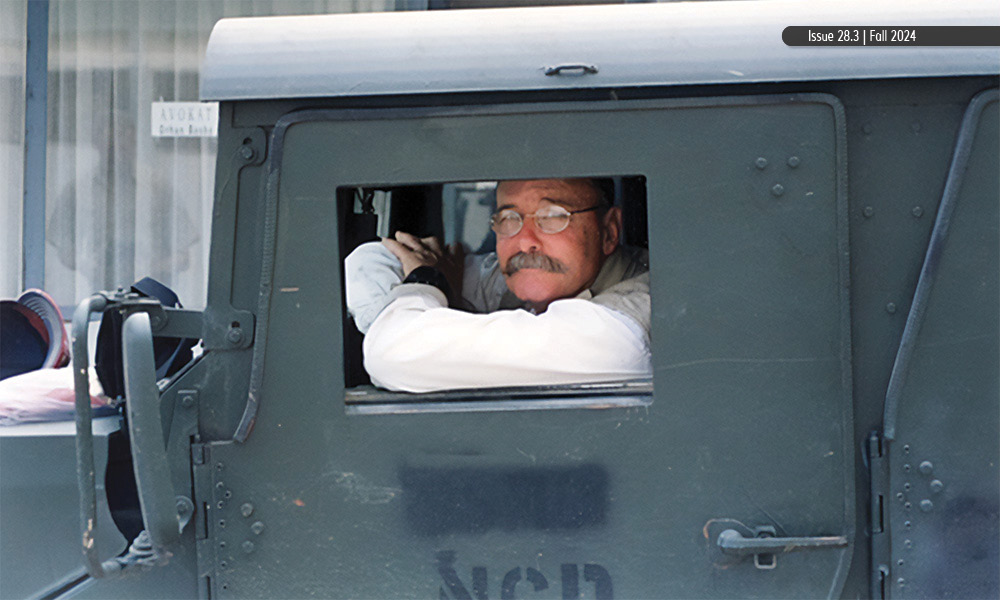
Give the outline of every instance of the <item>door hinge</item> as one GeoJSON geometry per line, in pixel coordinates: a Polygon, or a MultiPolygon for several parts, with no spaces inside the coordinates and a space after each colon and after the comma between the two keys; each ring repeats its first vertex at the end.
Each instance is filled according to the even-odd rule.
{"type": "Polygon", "coordinates": [[[888,445],[878,432],[872,432],[868,439],[868,454],[870,473],[870,515],[869,519],[871,535],[871,570],[870,592],[873,599],[882,600],[888,598],[888,589],[890,578],[891,549],[889,519],[889,468],[888,445]]]}
{"type": "Polygon", "coordinates": [[[210,503],[213,497],[212,488],[213,478],[211,456],[211,445],[207,443],[193,443],[191,447],[192,458],[193,483],[196,508],[196,523],[195,532],[198,573],[199,597],[203,600],[208,600],[211,596],[210,578],[215,568],[215,556],[210,535],[209,517],[211,513],[210,503]]]}

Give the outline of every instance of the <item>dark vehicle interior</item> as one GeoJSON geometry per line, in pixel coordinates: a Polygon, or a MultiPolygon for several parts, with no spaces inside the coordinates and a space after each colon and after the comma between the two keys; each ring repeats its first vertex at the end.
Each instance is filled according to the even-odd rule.
{"type": "MultiPolygon", "coordinates": [[[[341,228],[339,233],[341,261],[359,245],[403,231],[422,237],[437,237],[448,243],[461,242],[469,254],[484,254],[495,251],[496,238],[489,226],[489,219],[495,207],[495,181],[418,184],[405,186],[385,186],[341,187],[336,191],[341,228]]],[[[615,191],[615,205],[622,208],[623,217],[622,245],[648,249],[647,205],[645,178],[640,175],[613,176],[615,191]]],[[[363,337],[343,306],[344,329],[345,383],[347,387],[370,385],[371,381],[363,366],[361,344],[363,337]]]]}

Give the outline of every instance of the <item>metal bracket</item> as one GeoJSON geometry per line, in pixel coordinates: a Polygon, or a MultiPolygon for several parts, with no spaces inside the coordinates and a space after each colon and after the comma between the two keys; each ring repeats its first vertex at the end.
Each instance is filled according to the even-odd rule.
{"type": "MultiPolygon", "coordinates": [[[[777,563],[777,558],[775,553],[755,553],[753,556],[754,560],[754,564],[757,569],[766,570],[776,569],[777,563]]],[[[777,537],[776,529],[772,526],[759,526],[754,528],[756,538],[773,538],[777,537]]]]}
{"type": "Polygon", "coordinates": [[[158,337],[202,339],[203,329],[203,313],[199,311],[165,307],[156,299],[139,296],[138,294],[120,291],[115,293],[104,292],[100,295],[106,298],[106,304],[114,310],[118,310],[122,315],[123,319],[137,312],[145,312],[149,315],[151,331],[158,337]]]}
{"type": "Polygon", "coordinates": [[[206,350],[238,350],[250,347],[253,343],[254,335],[255,319],[252,312],[232,309],[228,311],[219,311],[209,308],[205,310],[202,334],[203,343],[206,350]]]}

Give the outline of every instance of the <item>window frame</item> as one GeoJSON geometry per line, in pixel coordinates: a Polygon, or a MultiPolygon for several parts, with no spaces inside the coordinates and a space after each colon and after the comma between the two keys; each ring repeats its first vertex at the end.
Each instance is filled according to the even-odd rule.
{"type": "MultiPolygon", "coordinates": [[[[319,122],[365,121],[372,122],[436,118],[498,116],[537,114],[541,115],[696,108],[779,105],[797,101],[830,105],[841,124],[844,110],[835,97],[824,94],[798,94],[793,96],[775,95],[616,101],[557,101],[546,103],[444,107],[412,107],[361,109],[321,108],[294,111],[279,117],[272,132],[269,156],[265,166],[267,171],[264,248],[258,325],[251,378],[250,398],[258,398],[262,383],[267,330],[275,262],[277,206],[284,161],[286,135],[297,125],[319,122]]],[[[451,390],[426,394],[375,391],[363,392],[354,388],[345,388],[345,411],[353,415],[578,408],[632,408],[653,403],[652,377],[639,386],[601,384],[595,387],[577,386],[535,386],[482,390],[451,390]]],[[[335,187],[414,184],[423,181],[467,181],[541,177],[542,173],[509,174],[501,170],[464,177],[462,173],[441,178],[432,173],[412,180],[372,182],[363,177],[352,180],[338,180],[335,187]]],[[[549,176],[612,176],[621,169],[614,167],[604,174],[583,166],[580,171],[549,176]]],[[[637,165],[622,171],[644,174],[649,182],[654,173],[648,173],[644,167],[637,165]]],[[[343,284],[341,265],[337,265],[340,295],[343,302],[343,284]]],[[[651,192],[646,207],[646,219],[650,216],[653,203],[651,192]]],[[[846,197],[839,197],[837,205],[846,205],[846,197]]],[[[843,187],[838,186],[840,196],[844,195],[843,187]]],[[[837,155],[844,151],[838,143],[837,155]]],[[[555,169],[542,167],[547,173],[555,169]]],[[[248,408],[247,415],[257,412],[248,408]]]]}

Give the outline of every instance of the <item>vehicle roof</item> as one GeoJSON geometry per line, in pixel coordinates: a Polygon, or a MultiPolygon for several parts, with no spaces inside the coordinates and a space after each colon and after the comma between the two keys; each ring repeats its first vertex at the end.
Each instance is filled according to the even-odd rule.
{"type": "Polygon", "coordinates": [[[993,47],[787,47],[781,39],[785,26],[1000,25],[1000,15],[995,0],[846,0],[759,0],[457,10],[224,19],[216,24],[208,43],[201,79],[202,100],[232,100],[617,87],[1000,74],[1000,49],[993,47]],[[569,73],[546,77],[546,66],[595,65],[597,74],[569,73]]]}

